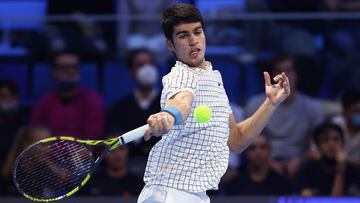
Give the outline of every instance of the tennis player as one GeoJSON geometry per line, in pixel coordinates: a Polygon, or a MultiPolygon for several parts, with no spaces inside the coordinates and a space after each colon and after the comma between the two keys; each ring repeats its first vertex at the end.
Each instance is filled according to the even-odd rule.
{"type": "Polygon", "coordinates": [[[153,147],[149,155],[144,178],[145,185],[138,199],[138,203],[158,202],[167,203],[207,203],[211,201],[205,192],[208,190],[218,188],[218,184],[228,165],[229,150],[240,151],[244,150],[261,132],[276,108],[290,93],[289,80],[283,72],[272,79],[276,82],[271,84],[269,73],[264,73],[266,96],[265,101],[252,116],[240,123],[235,122],[223,84],[220,72],[213,69],[211,63],[205,60],[206,42],[203,19],[199,11],[190,4],[175,4],[164,11],[161,21],[161,25],[166,39],[167,46],[176,56],[177,62],[168,74],[162,78],[163,86],[161,98],[161,112],[151,115],[147,121],[150,127],[145,136],[147,140],[152,136],[162,136],[161,140],[153,147]],[[200,105],[207,105],[212,109],[213,115],[211,121],[204,123],[197,123],[193,115],[194,108],[200,105]]]}

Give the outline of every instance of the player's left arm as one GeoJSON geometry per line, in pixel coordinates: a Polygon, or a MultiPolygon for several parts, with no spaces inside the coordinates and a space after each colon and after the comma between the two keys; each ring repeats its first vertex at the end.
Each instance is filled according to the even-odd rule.
{"type": "Polygon", "coordinates": [[[255,138],[259,135],[266,125],[271,116],[279,104],[285,100],[290,94],[290,86],[288,78],[284,73],[278,75],[274,77],[275,84],[271,84],[270,75],[266,72],[264,72],[265,85],[266,99],[253,115],[240,123],[236,123],[233,115],[231,113],[229,118],[230,130],[230,134],[229,138],[228,143],[230,150],[235,151],[243,151],[247,146],[253,142],[255,138]]]}

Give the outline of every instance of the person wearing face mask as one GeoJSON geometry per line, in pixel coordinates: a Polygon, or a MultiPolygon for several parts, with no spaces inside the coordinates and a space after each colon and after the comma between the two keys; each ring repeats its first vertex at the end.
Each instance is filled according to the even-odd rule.
{"type": "MultiPolygon", "coordinates": [[[[109,109],[108,114],[107,133],[126,132],[144,124],[149,116],[150,115],[160,111],[160,93],[157,87],[157,84],[159,80],[159,76],[158,69],[155,65],[153,55],[149,50],[140,48],[130,51],[127,57],[127,63],[129,70],[131,76],[135,82],[136,86],[131,94],[117,101],[115,101],[109,109]]],[[[145,142],[141,141],[129,144],[129,153],[130,157],[138,157],[145,160],[146,155],[147,155],[152,147],[158,140],[153,138],[150,142],[145,142]]],[[[144,168],[146,163],[140,162],[144,164],[137,168],[144,168]]],[[[141,175],[143,171],[138,171],[141,175]]],[[[134,158],[130,160],[135,160],[134,158]]]]}
{"type": "Polygon", "coordinates": [[[53,136],[65,135],[83,139],[101,139],[105,125],[105,108],[101,97],[95,92],[91,91],[80,85],[80,61],[79,56],[74,52],[68,51],[64,51],[54,55],[52,67],[52,74],[55,84],[54,90],[40,100],[35,106],[32,113],[31,122],[32,124],[44,126],[49,128],[53,136]]]}
{"type": "Polygon", "coordinates": [[[29,114],[29,110],[21,105],[20,107],[19,94],[19,89],[17,85],[13,81],[9,80],[0,80],[0,140],[1,138],[0,147],[0,163],[4,163],[3,162],[15,138],[15,136],[19,128],[25,124],[26,124],[29,114]]]}
{"type": "Polygon", "coordinates": [[[360,89],[347,89],[343,94],[341,100],[343,111],[342,115],[337,116],[333,118],[333,121],[341,126],[345,134],[345,149],[348,154],[348,160],[360,166],[360,89]]]}
{"type": "Polygon", "coordinates": [[[359,195],[360,189],[360,168],[348,161],[350,154],[346,153],[344,148],[345,140],[344,133],[339,125],[329,122],[324,122],[317,127],[314,131],[313,138],[320,155],[320,160],[308,160],[302,164],[296,176],[296,181],[299,192],[302,196],[322,196],[329,195],[334,196],[355,195],[359,195]]]}

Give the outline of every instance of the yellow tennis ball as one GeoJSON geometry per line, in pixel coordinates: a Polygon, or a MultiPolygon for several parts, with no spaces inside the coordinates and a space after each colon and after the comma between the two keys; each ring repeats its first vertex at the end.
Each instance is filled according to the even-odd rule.
{"type": "Polygon", "coordinates": [[[199,106],[197,106],[194,111],[194,115],[195,119],[198,123],[205,123],[209,122],[212,116],[212,111],[210,107],[203,105],[199,106]]]}

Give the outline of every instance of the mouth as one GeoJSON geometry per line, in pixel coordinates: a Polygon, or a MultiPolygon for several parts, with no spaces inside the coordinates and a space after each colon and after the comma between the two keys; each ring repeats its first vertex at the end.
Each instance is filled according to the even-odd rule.
{"type": "Polygon", "coordinates": [[[189,55],[193,57],[199,56],[197,55],[200,53],[201,49],[197,48],[195,49],[193,49],[191,50],[189,55]]]}

